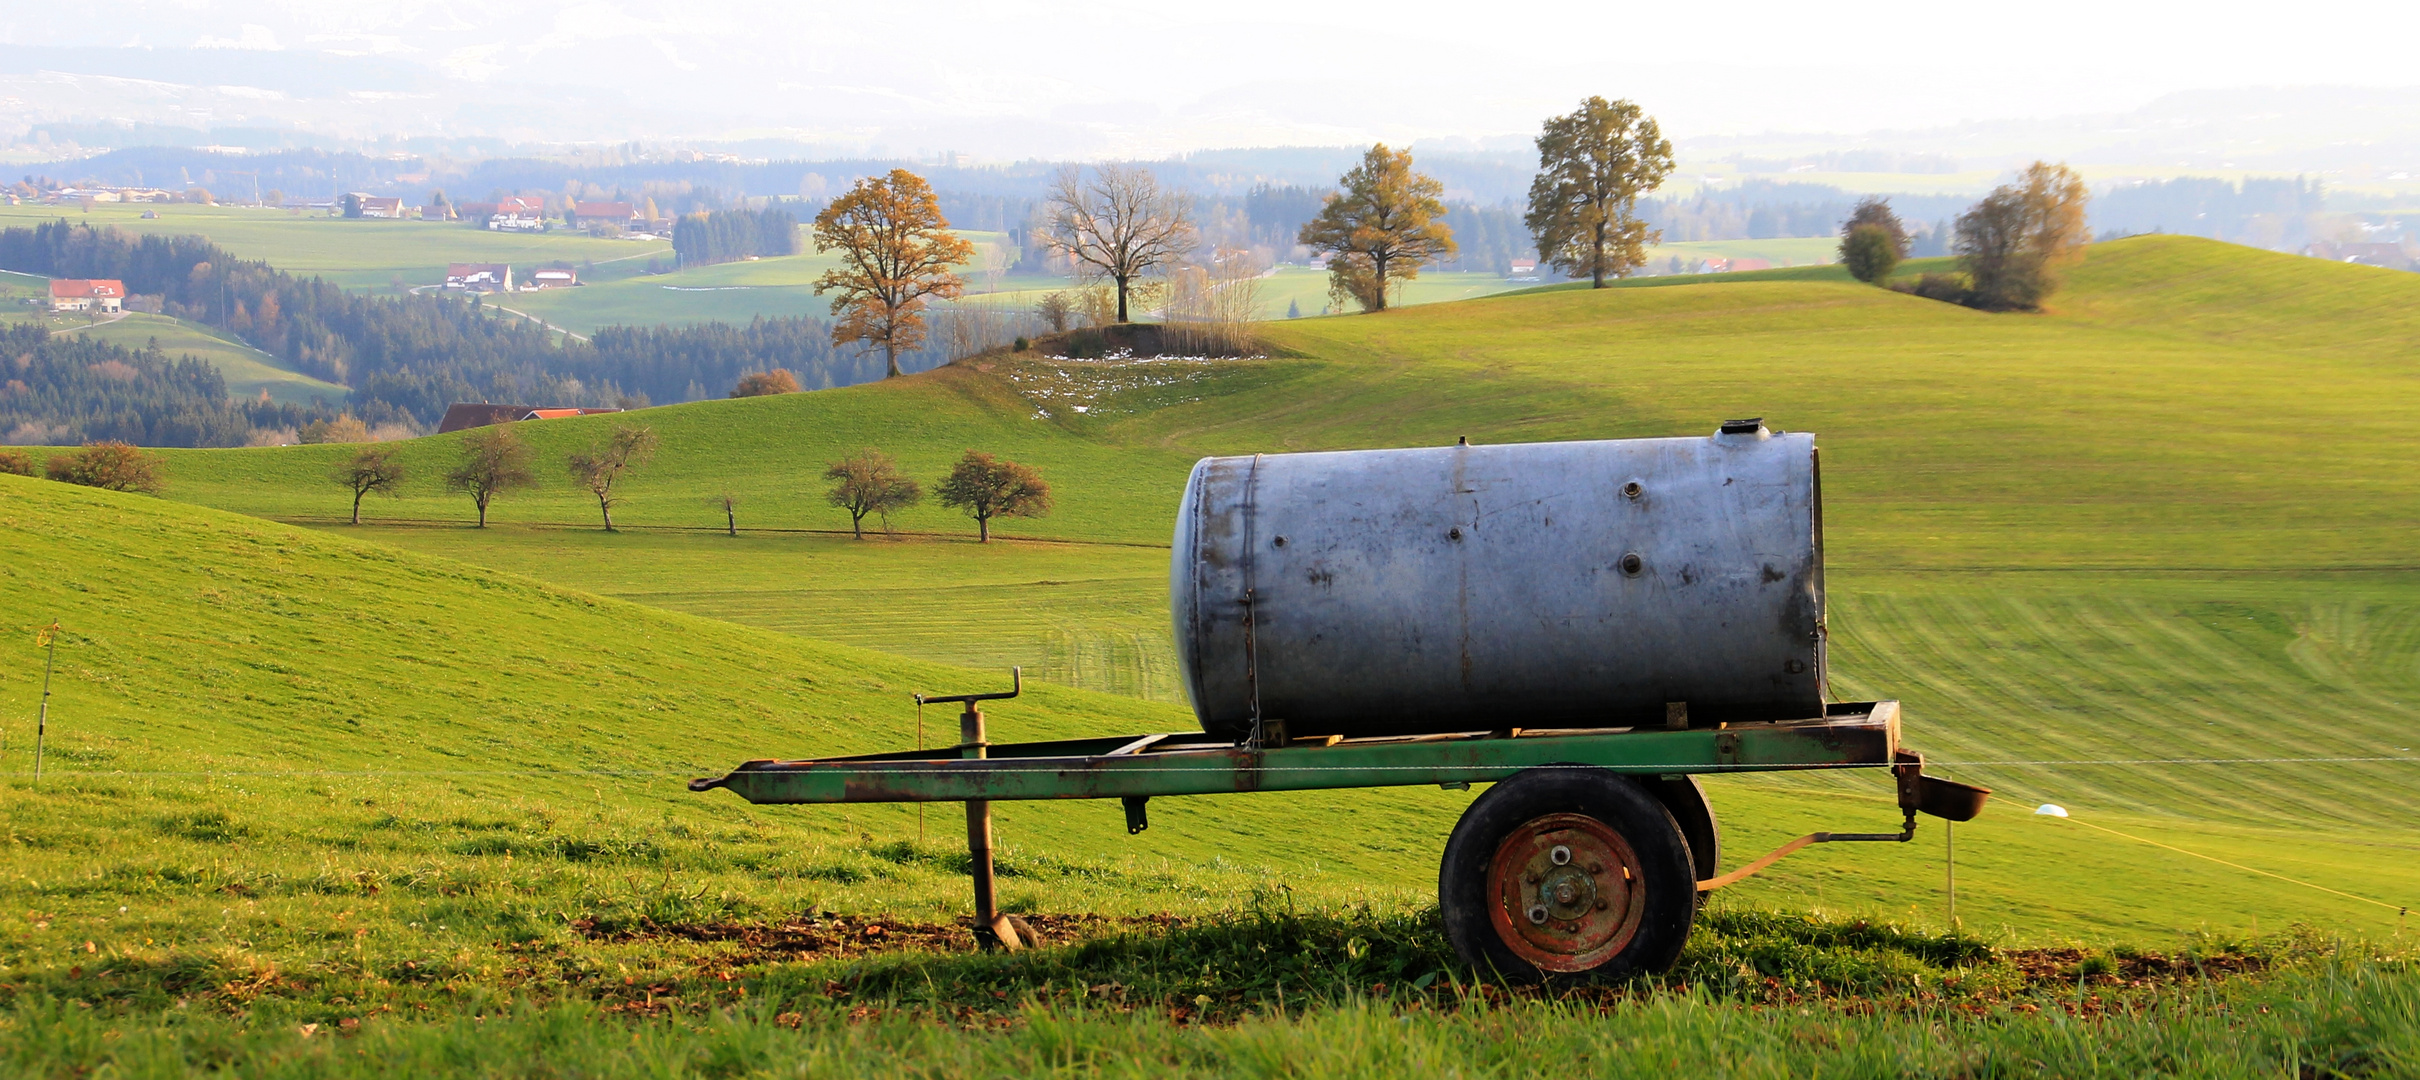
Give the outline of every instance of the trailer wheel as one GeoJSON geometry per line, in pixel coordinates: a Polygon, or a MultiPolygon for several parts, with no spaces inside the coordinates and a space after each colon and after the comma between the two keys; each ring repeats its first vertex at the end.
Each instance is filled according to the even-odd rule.
{"type": "Polygon", "coordinates": [[[1656,797],[1622,775],[1591,767],[1552,766],[1527,770],[1493,786],[1469,806],[1448,840],[1440,869],[1439,898],[1448,939],[1463,959],[1477,968],[1527,983],[1558,975],[1610,981],[1667,969],[1678,959],[1697,910],[1696,879],[1689,845],[1671,814],[1656,797]]]}

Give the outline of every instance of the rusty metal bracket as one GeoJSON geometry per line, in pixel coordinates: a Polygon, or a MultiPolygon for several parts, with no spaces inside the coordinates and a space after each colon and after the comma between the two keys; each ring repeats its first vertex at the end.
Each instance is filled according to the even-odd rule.
{"type": "Polygon", "coordinates": [[[1912,750],[1893,748],[1891,768],[1904,823],[1899,833],[1854,833],[1816,832],[1794,839],[1774,851],[1734,871],[1698,882],[1698,891],[1707,892],[1744,879],[1763,870],[1783,858],[1813,844],[1836,842],[1910,842],[1915,834],[1917,814],[1921,812],[1953,822],[1970,820],[1978,813],[1991,790],[1925,775],[1923,755],[1912,750]]]}

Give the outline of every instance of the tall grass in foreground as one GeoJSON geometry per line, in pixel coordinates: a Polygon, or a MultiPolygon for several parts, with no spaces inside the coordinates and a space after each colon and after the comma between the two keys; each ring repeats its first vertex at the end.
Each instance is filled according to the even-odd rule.
{"type": "Polygon", "coordinates": [[[1693,993],[1649,996],[1596,1005],[1531,1001],[1422,1018],[1369,1000],[1211,1028],[1085,1006],[1026,1004],[1004,1016],[953,1023],[900,1015],[791,1014],[745,1005],[682,1021],[622,1022],[583,1002],[420,1023],[371,1020],[352,1028],[251,1024],[218,1016],[169,1014],[134,1023],[53,1000],[22,1001],[0,1016],[0,1070],[21,1076],[166,1075],[210,1071],[253,1077],[511,1076],[792,1077],[856,1076],[1291,1077],[1367,1076],[1746,1077],[2382,1077],[2420,1074],[2420,982],[2408,969],[2361,962],[2323,965],[2256,984],[2185,987],[2087,1020],[2018,1003],[1984,1013],[1867,1011],[1832,1006],[1780,1009],[1723,1004],[1693,993]]]}

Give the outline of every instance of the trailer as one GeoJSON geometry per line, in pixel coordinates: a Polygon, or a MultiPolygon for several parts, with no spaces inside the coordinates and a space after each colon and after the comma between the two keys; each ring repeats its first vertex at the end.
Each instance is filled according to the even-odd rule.
{"type": "Polygon", "coordinates": [[[990,803],[1003,800],[1120,799],[1130,835],[1146,830],[1151,797],[1409,786],[1490,787],[1468,805],[1443,846],[1437,892],[1447,938],[1467,963],[1514,980],[1615,979],[1668,969],[1679,957],[1704,896],[1814,843],[1911,841],[1919,813],[1965,822],[1981,811],[1989,790],[1924,774],[1922,756],[1902,745],[1899,703],[1826,700],[1820,518],[1812,436],[1777,434],[1753,420],[1726,422],[1712,437],[1205,458],[1188,482],[1172,557],[1172,605],[1179,656],[1201,731],[1026,743],[990,743],[982,703],[1019,696],[1021,671],[1004,692],[914,697],[919,704],[961,704],[959,743],[937,750],[746,762],[725,776],[691,781],[691,791],[727,790],[751,803],[957,802],[965,804],[978,939],[988,947],[1017,950],[1031,939],[994,901],[990,803]],[[1719,823],[1700,776],[1819,769],[1889,770],[1902,819],[1896,832],[1815,832],[1724,872],[1719,823]]]}

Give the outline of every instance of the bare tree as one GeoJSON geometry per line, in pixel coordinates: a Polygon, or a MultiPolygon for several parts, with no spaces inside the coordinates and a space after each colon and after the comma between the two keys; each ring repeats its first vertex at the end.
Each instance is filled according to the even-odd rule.
{"type": "Polygon", "coordinates": [[[622,500],[614,493],[621,474],[650,461],[659,443],[651,426],[622,424],[615,427],[607,437],[584,451],[576,451],[567,458],[568,470],[574,479],[589,489],[599,502],[605,531],[616,531],[611,516],[611,508],[622,500]]]}
{"type": "Polygon", "coordinates": [[[510,425],[497,425],[467,431],[462,440],[462,461],[444,477],[446,491],[470,494],[478,509],[478,528],[485,528],[488,509],[495,495],[535,483],[530,468],[531,450],[515,436],[510,425]]]}
{"type": "Polygon", "coordinates": [[[1001,244],[985,244],[980,247],[981,264],[978,270],[984,280],[986,293],[997,293],[1005,276],[1014,263],[1014,258],[1006,246],[1001,244]]]}
{"type": "Polygon", "coordinates": [[[980,542],[989,543],[988,523],[995,516],[1038,517],[1047,514],[1051,505],[1049,486],[1034,468],[970,449],[936,490],[943,505],[959,508],[978,522],[980,542]]]}
{"type": "Polygon", "coordinates": [[[1092,182],[1085,183],[1081,167],[1069,165],[1059,172],[1049,198],[1049,244],[1074,262],[1081,276],[1088,280],[1107,278],[1116,291],[1116,322],[1131,322],[1129,299],[1136,281],[1177,261],[1192,247],[1195,235],[1189,199],[1182,192],[1162,192],[1152,171],[1141,166],[1106,164],[1094,167],[1092,182]]]}
{"type": "Polygon", "coordinates": [[[1260,275],[1263,268],[1255,251],[1222,247],[1214,253],[1208,266],[1186,266],[1171,275],[1170,292],[1162,334],[1163,346],[1184,353],[1209,356],[1240,356],[1252,354],[1258,344],[1253,328],[1260,308],[1260,275]]]}
{"type": "Polygon", "coordinates": [[[1066,291],[1054,291],[1043,295],[1035,305],[1035,314],[1048,325],[1052,333],[1062,333],[1066,331],[1075,309],[1075,302],[1066,291]]]}
{"type": "Polygon", "coordinates": [[[916,482],[900,473],[892,458],[873,448],[865,448],[852,457],[830,463],[824,477],[836,482],[826,495],[830,503],[847,511],[851,515],[853,532],[857,539],[863,540],[862,519],[870,515],[881,515],[887,523],[888,513],[916,504],[922,497],[922,490],[916,482]]]}
{"type": "Polygon", "coordinates": [[[1028,332],[1039,332],[1044,324],[1030,312],[985,298],[963,300],[933,317],[933,332],[950,358],[954,360],[978,354],[1006,344],[1028,332]]]}
{"type": "Polygon", "coordinates": [[[332,471],[331,479],[348,487],[352,493],[351,525],[361,524],[361,505],[365,494],[377,493],[391,498],[400,496],[399,488],[407,476],[404,464],[396,459],[396,452],[393,447],[371,446],[360,450],[332,471]]]}
{"type": "Polygon", "coordinates": [[[726,491],[707,499],[710,505],[718,506],[726,514],[727,532],[729,536],[736,537],[736,505],[739,500],[736,494],[726,491]]]}

